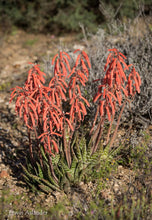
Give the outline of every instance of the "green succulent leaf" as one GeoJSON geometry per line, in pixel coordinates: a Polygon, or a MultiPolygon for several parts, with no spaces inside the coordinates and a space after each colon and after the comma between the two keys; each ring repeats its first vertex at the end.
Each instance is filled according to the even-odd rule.
{"type": "Polygon", "coordinates": [[[36,162],[38,169],[38,175],[40,178],[44,178],[43,171],[40,164],[37,162],[36,162]]]}
{"type": "Polygon", "coordinates": [[[74,170],[70,169],[67,164],[65,164],[62,160],[60,163],[64,170],[65,174],[66,174],[68,179],[72,181],[73,181],[74,174],[74,170]]]}
{"type": "Polygon", "coordinates": [[[61,191],[60,190],[60,189],[54,185],[50,183],[50,182],[45,179],[40,180],[42,181],[42,183],[49,187],[53,190],[61,191]]]}
{"type": "Polygon", "coordinates": [[[48,161],[48,159],[45,153],[43,146],[40,146],[40,149],[42,156],[47,163],[48,161]]]}
{"type": "Polygon", "coordinates": [[[82,161],[82,156],[79,143],[79,142],[77,138],[75,146],[76,148],[76,156],[77,154],[78,161],[82,161]]]}
{"type": "Polygon", "coordinates": [[[52,189],[49,187],[45,185],[41,184],[40,183],[39,187],[44,193],[48,194],[52,192],[52,189]]]}
{"type": "Polygon", "coordinates": [[[56,187],[60,187],[59,186],[53,178],[52,174],[51,173],[49,165],[45,162],[45,173],[47,177],[47,178],[51,184],[55,185],[56,187]]]}
{"type": "Polygon", "coordinates": [[[59,162],[60,158],[60,154],[56,154],[54,157],[52,156],[51,160],[52,158],[52,163],[53,165],[57,165],[59,162]]]}

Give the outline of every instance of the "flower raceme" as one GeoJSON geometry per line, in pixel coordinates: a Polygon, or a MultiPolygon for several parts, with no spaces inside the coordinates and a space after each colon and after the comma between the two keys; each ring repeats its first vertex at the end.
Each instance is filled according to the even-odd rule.
{"type": "Polygon", "coordinates": [[[99,114],[100,118],[97,127],[92,137],[93,142],[92,151],[93,154],[98,148],[100,141],[101,137],[103,133],[105,121],[108,120],[110,123],[109,127],[107,131],[106,144],[109,144],[109,150],[113,144],[116,137],[121,117],[127,102],[130,102],[130,98],[132,100],[137,91],[139,94],[140,90],[141,80],[139,75],[135,69],[132,65],[127,65],[125,61],[126,57],[115,48],[109,50],[109,54],[107,58],[107,61],[104,68],[105,74],[104,78],[95,80],[95,81],[99,81],[102,83],[98,86],[98,90],[93,99],[94,103],[97,102],[97,108],[92,128],[90,132],[91,135],[93,131],[99,114]],[[118,109],[121,109],[118,116],[115,129],[110,139],[111,132],[115,114],[118,109]],[[125,71],[130,72],[128,77],[128,81],[126,76],[125,71]]]}
{"type": "MultiPolygon", "coordinates": [[[[98,87],[98,91],[95,95],[93,101],[96,102],[98,101],[99,108],[98,106],[96,114],[100,114],[101,118],[102,117],[107,115],[108,120],[111,121],[111,120],[114,116],[116,111],[116,104],[118,103],[119,106],[123,105],[122,104],[123,97],[127,98],[135,95],[137,90],[138,94],[140,91],[141,80],[139,75],[136,71],[134,67],[132,69],[130,73],[127,82],[127,78],[125,73],[126,69],[128,72],[132,66],[133,65],[127,65],[125,62],[126,57],[116,49],[115,48],[109,50],[110,52],[107,58],[107,61],[104,68],[105,73],[105,77],[101,80],[99,79],[94,81],[101,81],[101,83],[98,87]]],[[[96,116],[95,119],[97,118],[96,116]]],[[[95,120],[94,123],[96,122],[95,120]]]]}
{"type": "Polygon", "coordinates": [[[11,97],[10,102],[16,97],[17,97],[16,101],[15,110],[21,119],[23,116],[23,119],[25,123],[28,128],[32,129],[37,126],[38,122],[38,116],[39,110],[37,113],[37,105],[39,108],[38,101],[38,93],[41,98],[43,91],[43,87],[44,89],[43,83],[45,83],[45,80],[43,76],[45,76],[45,73],[41,72],[38,66],[39,65],[35,65],[29,70],[28,77],[28,78],[23,87],[18,87],[17,85],[15,89],[14,87],[12,94],[11,92],[11,97]]]}
{"type": "Polygon", "coordinates": [[[140,89],[141,81],[138,71],[137,73],[134,67],[133,68],[130,74],[129,75],[128,79],[128,83],[127,87],[128,95],[133,96],[136,94],[136,90],[139,94],[140,93],[140,89]]]}
{"type": "Polygon", "coordinates": [[[58,137],[62,137],[63,133],[62,131],[65,127],[65,123],[69,127],[71,131],[74,131],[74,128],[78,122],[82,121],[87,113],[86,111],[85,104],[89,106],[88,101],[82,96],[80,88],[81,85],[85,86],[85,84],[88,80],[90,64],[87,54],[83,51],[78,50],[73,53],[79,52],[79,54],[75,64],[72,71],[69,63],[70,57],[67,53],[60,51],[58,55],[57,53],[52,60],[52,65],[54,65],[54,76],[50,81],[49,86],[45,87],[45,80],[44,76],[47,75],[40,70],[38,65],[32,64],[32,68],[28,71],[28,77],[23,87],[16,86],[13,90],[11,94],[10,103],[15,97],[16,99],[15,108],[16,112],[19,116],[25,123],[28,128],[28,132],[34,131],[36,137],[39,141],[43,143],[45,151],[52,155],[59,152],[58,143],[58,137]],[[70,112],[64,112],[63,105],[63,101],[68,101],[66,100],[69,93],[69,101],[71,108],[70,112]]]}
{"type": "MultiPolygon", "coordinates": [[[[68,87],[69,89],[69,95],[71,108],[70,111],[70,118],[72,122],[72,123],[76,123],[76,121],[82,122],[80,121],[84,120],[84,117],[87,113],[85,106],[83,102],[89,107],[90,106],[87,100],[82,96],[80,88],[81,86],[85,86],[85,84],[88,80],[89,73],[88,68],[91,68],[91,65],[89,59],[87,55],[83,50],[78,56],[76,60],[76,62],[71,72],[68,76],[70,79],[68,87]],[[87,66],[85,65],[88,65],[88,67],[87,66]]],[[[81,50],[77,50],[73,52],[76,53],[81,50]]]]}
{"type": "Polygon", "coordinates": [[[54,76],[58,76],[60,78],[66,77],[69,71],[70,73],[71,71],[71,66],[70,68],[69,60],[71,59],[69,55],[68,54],[68,53],[60,51],[59,54],[57,53],[52,60],[52,65],[54,65],[54,76]]]}
{"type": "Polygon", "coordinates": [[[33,65],[33,67],[29,70],[28,77],[28,78],[23,87],[15,87],[11,95],[11,101],[10,99],[11,102],[13,98],[17,97],[16,102],[15,109],[20,118],[22,118],[26,125],[29,129],[29,132],[33,130],[34,130],[36,138],[41,140],[44,144],[45,150],[51,153],[52,151],[50,146],[50,142],[53,144],[55,152],[58,152],[57,144],[56,143],[53,135],[60,136],[59,129],[61,123],[60,122],[59,115],[62,114],[62,113],[58,106],[52,102],[51,98],[49,96],[50,88],[44,86],[45,80],[43,77],[46,73],[41,72],[38,66],[39,65],[33,65]]]}

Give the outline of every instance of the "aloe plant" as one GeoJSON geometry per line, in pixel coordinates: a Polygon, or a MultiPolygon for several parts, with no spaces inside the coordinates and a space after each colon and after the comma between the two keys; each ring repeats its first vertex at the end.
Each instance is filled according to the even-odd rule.
{"type": "Polygon", "coordinates": [[[135,96],[136,92],[140,92],[141,79],[138,73],[132,65],[127,65],[125,62],[126,57],[115,48],[110,50],[104,69],[105,75],[104,79],[100,79],[94,80],[101,82],[93,99],[97,104],[96,114],[94,120],[89,136],[80,135],[79,130],[90,106],[90,104],[81,92],[81,88],[86,86],[88,80],[91,64],[88,55],[83,51],[77,50],[73,53],[78,54],[74,66],[71,67],[69,62],[71,58],[68,53],[61,51],[55,55],[52,61],[52,65],[54,65],[54,76],[50,81],[48,86],[45,86],[45,74],[40,69],[38,65],[33,65],[29,71],[27,80],[23,87],[17,87],[12,90],[10,102],[16,97],[15,109],[20,118],[23,120],[28,130],[30,158],[27,163],[27,167],[23,167],[25,180],[30,187],[34,184],[33,188],[41,189],[46,192],[52,190],[62,190],[65,183],[72,185],[77,183],[92,175],[92,171],[96,166],[100,167],[101,161],[110,159],[110,152],[117,134],[118,129],[121,117],[127,102],[131,102],[135,96]],[[107,122],[109,122],[109,127],[107,133],[107,145],[104,149],[101,144],[102,135],[107,122]],[[120,112],[115,129],[112,135],[112,127],[116,112],[120,108],[120,112]],[[32,137],[33,133],[37,142],[36,147],[32,143],[32,137]],[[125,73],[126,70],[130,72],[128,80],[125,73]]]}

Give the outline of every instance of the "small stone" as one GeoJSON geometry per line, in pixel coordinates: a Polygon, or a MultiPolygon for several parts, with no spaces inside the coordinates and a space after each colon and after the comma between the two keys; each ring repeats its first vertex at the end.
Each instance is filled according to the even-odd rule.
{"type": "Polygon", "coordinates": [[[122,170],[123,168],[122,164],[121,166],[120,164],[118,167],[118,170],[122,170]]]}
{"type": "Polygon", "coordinates": [[[1,164],[1,167],[3,170],[6,166],[3,164],[1,164]]]}
{"type": "Polygon", "coordinates": [[[9,175],[7,171],[6,170],[2,170],[0,174],[0,178],[5,178],[9,177],[9,175]]]}
{"type": "Polygon", "coordinates": [[[82,186],[81,184],[81,189],[86,192],[87,190],[87,186],[88,185],[84,184],[82,186]]]}
{"type": "Polygon", "coordinates": [[[117,193],[119,191],[120,187],[116,182],[113,187],[115,193],[117,193]]]}

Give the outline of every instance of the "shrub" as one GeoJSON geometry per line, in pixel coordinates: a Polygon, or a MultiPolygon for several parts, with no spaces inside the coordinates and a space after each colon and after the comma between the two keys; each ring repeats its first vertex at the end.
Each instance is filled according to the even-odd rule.
{"type": "MultiPolygon", "coordinates": [[[[134,65],[141,77],[142,82],[140,95],[136,94],[134,101],[129,105],[127,105],[122,116],[120,123],[130,127],[131,125],[137,129],[141,129],[147,127],[152,121],[152,107],[151,109],[152,101],[152,85],[151,81],[152,73],[151,69],[152,67],[151,63],[152,55],[151,51],[152,45],[152,38],[151,31],[148,26],[148,21],[145,19],[146,33],[139,29],[135,36],[135,31],[131,32],[131,27],[137,26],[140,21],[136,20],[135,24],[131,21],[125,24],[119,21],[114,23],[109,23],[108,25],[110,29],[110,34],[104,30],[100,28],[96,34],[92,35],[86,34],[86,37],[90,37],[89,43],[86,42],[88,52],[92,67],[90,73],[89,82],[87,85],[86,91],[90,94],[94,94],[97,83],[93,84],[91,82],[97,78],[103,78],[105,72],[101,71],[103,66],[106,61],[108,47],[112,47],[111,48],[115,47],[123,53],[127,57],[126,64],[132,63],[134,65]],[[131,109],[129,108],[131,104],[131,109]]],[[[117,117],[117,112],[115,116],[117,117]]],[[[128,73],[125,74],[128,76],[128,73]]]]}
{"type": "Polygon", "coordinates": [[[100,7],[101,12],[104,16],[107,21],[111,21],[114,19],[119,19],[121,20],[125,18],[129,18],[134,19],[137,15],[138,14],[142,12],[143,13],[150,14],[151,8],[151,1],[149,0],[135,0],[137,1],[126,0],[125,2],[119,1],[121,0],[116,1],[114,0],[110,1],[100,0],[99,9],[100,7]]]}
{"type": "Polygon", "coordinates": [[[24,29],[37,32],[52,31],[59,33],[69,31],[79,32],[79,23],[83,23],[91,32],[96,30],[98,25],[108,19],[113,19],[117,18],[122,19],[125,17],[130,18],[134,18],[139,11],[142,5],[142,10],[150,14],[151,6],[151,1],[149,0],[140,1],[138,0],[132,2],[131,0],[126,0],[125,2],[113,0],[114,1],[101,1],[93,0],[95,1],[87,0],[80,1],[76,0],[71,1],[63,0],[37,0],[33,1],[27,0],[8,0],[10,1],[0,0],[0,25],[4,31],[11,29],[12,26],[16,26],[24,29]],[[101,13],[99,7],[99,3],[101,7],[101,13]]]}
{"type": "Polygon", "coordinates": [[[0,1],[0,13],[1,15],[0,20],[0,24],[6,28],[10,28],[11,26],[15,26],[23,28],[27,30],[39,32],[47,30],[47,31],[53,31],[56,33],[60,33],[64,28],[64,31],[79,31],[79,22],[82,22],[86,26],[93,32],[96,28],[98,20],[100,20],[100,13],[98,9],[98,1],[94,1],[92,4],[92,1],[86,0],[80,3],[78,0],[74,0],[71,4],[71,1],[60,0],[56,1],[42,0],[29,1],[21,0],[16,0],[14,1],[0,1]]]}

